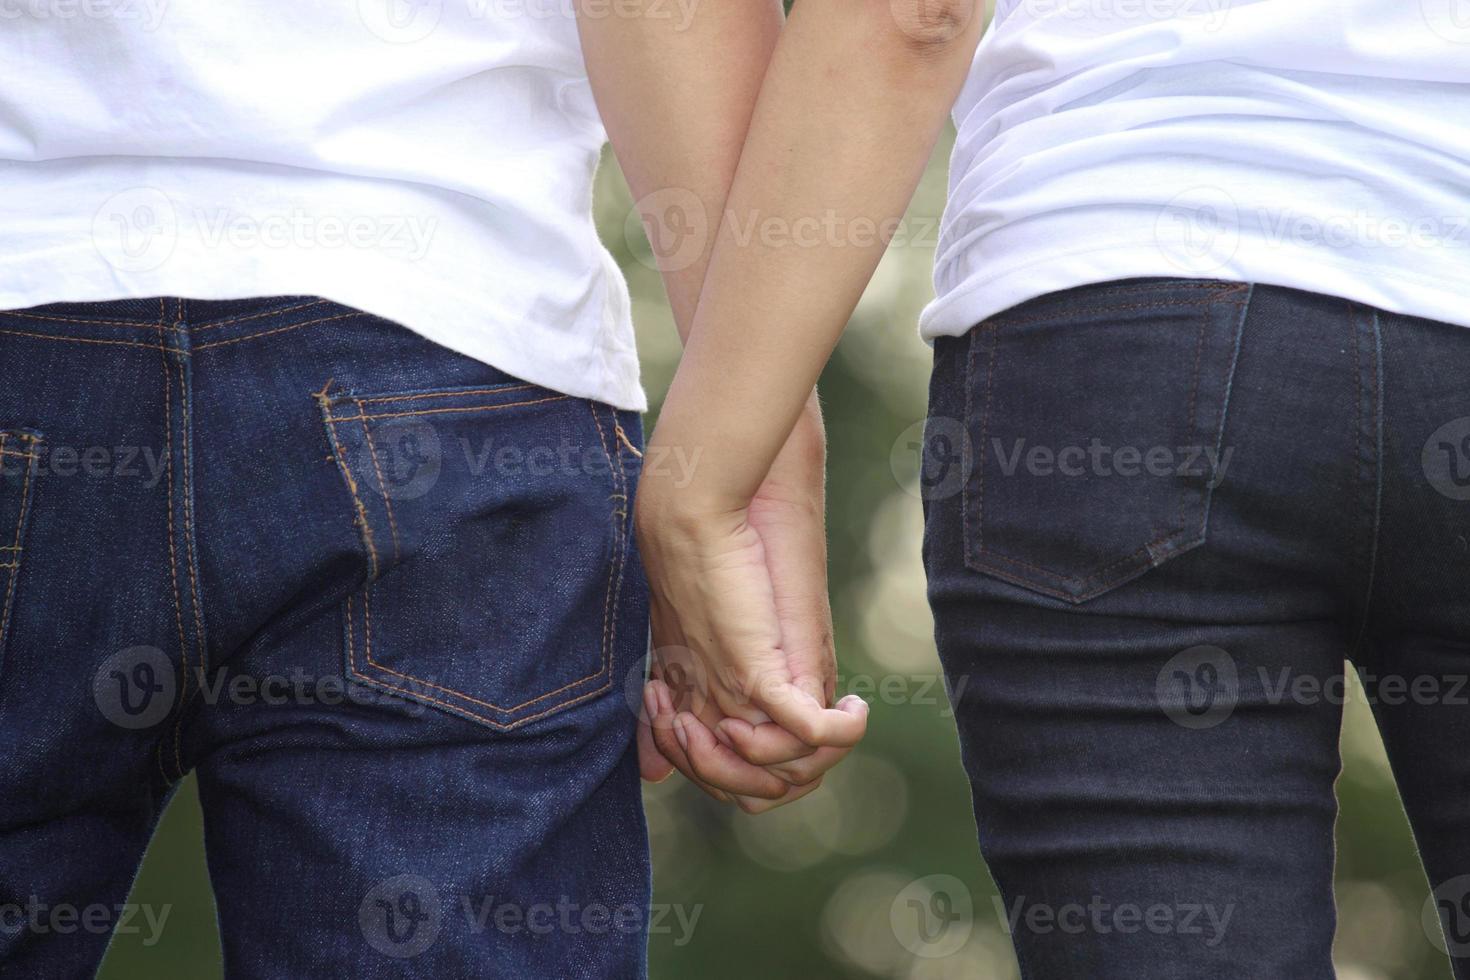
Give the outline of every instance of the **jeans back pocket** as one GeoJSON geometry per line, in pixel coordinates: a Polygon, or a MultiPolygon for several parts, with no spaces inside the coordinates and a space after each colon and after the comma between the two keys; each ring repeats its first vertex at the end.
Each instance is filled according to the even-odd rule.
{"type": "Polygon", "coordinates": [[[969,568],[1073,604],[1094,598],[1205,542],[1212,492],[1228,471],[1230,450],[1220,444],[1250,286],[1206,281],[1168,280],[1109,284],[1066,291],[1025,304],[974,327],[967,341],[965,376],[965,429],[973,459],[963,487],[964,548],[969,568]]]}
{"type": "Polygon", "coordinates": [[[332,450],[346,482],[364,550],[367,583],[343,604],[345,661],[349,678],[499,730],[514,729],[611,690],[618,610],[629,547],[631,480],[620,446],[627,437],[613,408],[523,383],[377,395],[349,394],[319,397],[332,450]]]}
{"type": "Polygon", "coordinates": [[[25,537],[39,465],[40,435],[24,430],[0,430],[0,667],[2,667],[16,601],[17,585],[24,556],[25,537]]]}

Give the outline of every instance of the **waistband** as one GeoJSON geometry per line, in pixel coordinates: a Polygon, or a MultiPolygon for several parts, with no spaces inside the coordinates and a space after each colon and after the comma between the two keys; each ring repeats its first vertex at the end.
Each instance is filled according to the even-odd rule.
{"type": "Polygon", "coordinates": [[[20,309],[0,311],[0,335],[58,337],[85,343],[124,347],[161,348],[183,353],[247,339],[265,333],[303,326],[311,322],[365,314],[329,300],[311,296],[276,296],[221,300],[199,300],[180,297],[135,298],[105,301],[55,303],[20,309]]]}

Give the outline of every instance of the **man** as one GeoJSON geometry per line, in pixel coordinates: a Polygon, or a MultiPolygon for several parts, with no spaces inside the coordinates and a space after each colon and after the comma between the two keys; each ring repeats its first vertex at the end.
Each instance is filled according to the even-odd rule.
{"type": "MultiPolygon", "coordinates": [[[[0,890],[0,906],[84,909],[122,904],[159,814],[184,775],[197,772],[228,974],[235,977],[376,976],[622,977],[643,975],[650,877],[628,682],[642,686],[649,599],[631,538],[643,407],[625,286],[596,238],[587,202],[603,138],[570,5],[304,3],[275,9],[233,0],[203,5],[105,5],[65,17],[33,4],[0,26],[0,458],[0,890]],[[530,918],[551,907],[604,928],[490,930],[467,909],[530,918]]],[[[775,0],[664,18],[668,5],[593,11],[600,29],[678,39],[693,121],[677,140],[649,139],[648,164],[720,209],[783,15],[775,0]]],[[[863,709],[791,698],[798,680],[833,674],[828,646],[815,642],[773,692],[781,719],[802,735],[808,784],[863,734],[863,709]]],[[[76,976],[96,970],[107,929],[0,931],[0,972],[22,976],[76,976]]],[[[820,485],[815,424],[794,439],[784,480],[820,485]]],[[[682,324],[692,316],[702,265],[669,279],[682,324]]],[[[820,540],[810,524],[790,529],[790,550],[807,561],[820,540]]],[[[765,786],[748,794],[752,811],[801,795],[765,786]]],[[[826,598],[814,593],[802,617],[823,616],[826,598]]],[[[630,79],[627,98],[648,98],[646,84],[630,79]]]]}

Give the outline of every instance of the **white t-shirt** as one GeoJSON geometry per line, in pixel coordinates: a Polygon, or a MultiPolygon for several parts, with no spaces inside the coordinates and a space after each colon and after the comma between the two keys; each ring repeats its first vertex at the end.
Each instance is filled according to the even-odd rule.
{"type": "Polygon", "coordinates": [[[570,0],[86,0],[0,0],[0,307],[166,295],[218,299],[284,294],[315,294],[395,320],[437,342],[537,384],[640,411],[644,406],[625,282],[596,235],[591,213],[592,181],[605,136],[590,92],[570,0]]]}
{"type": "Polygon", "coordinates": [[[937,298],[920,320],[924,336],[961,335],[986,317],[1047,292],[1116,278],[1165,276],[1254,281],[1335,295],[1399,313],[1470,325],[1470,18],[1460,0],[1002,0],[954,115],[959,132],[936,270],[937,298]]]}

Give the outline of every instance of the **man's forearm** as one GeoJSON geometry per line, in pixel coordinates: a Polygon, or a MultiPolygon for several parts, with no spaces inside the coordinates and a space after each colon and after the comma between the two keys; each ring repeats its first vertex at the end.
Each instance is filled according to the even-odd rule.
{"type": "Polygon", "coordinates": [[[874,230],[893,228],[905,211],[969,68],[982,26],[978,0],[956,0],[952,7],[928,0],[800,0],[780,38],[751,124],[683,361],[661,414],[656,440],[704,453],[693,507],[738,509],[750,500],[789,433],[887,245],[874,230]],[[799,242],[801,229],[821,228],[817,242],[799,242]]]}
{"type": "Polygon", "coordinates": [[[763,80],[781,29],[783,15],[780,0],[722,0],[692,4],[684,15],[672,16],[673,7],[658,0],[632,0],[614,5],[589,3],[579,12],[579,28],[594,92],[614,149],[649,232],[681,338],[688,337],[718,228],[763,80]]]}

